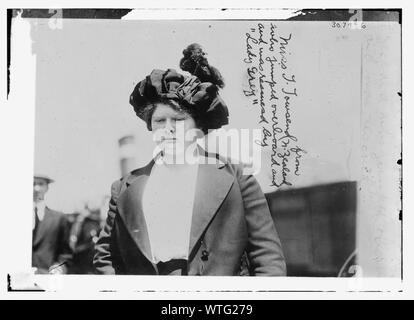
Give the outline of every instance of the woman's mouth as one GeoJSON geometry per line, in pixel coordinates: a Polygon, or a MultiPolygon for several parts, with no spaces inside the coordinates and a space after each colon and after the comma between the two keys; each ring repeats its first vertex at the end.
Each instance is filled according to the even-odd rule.
{"type": "Polygon", "coordinates": [[[174,142],[178,140],[175,138],[162,138],[162,142],[165,142],[163,141],[168,142],[174,142]]]}

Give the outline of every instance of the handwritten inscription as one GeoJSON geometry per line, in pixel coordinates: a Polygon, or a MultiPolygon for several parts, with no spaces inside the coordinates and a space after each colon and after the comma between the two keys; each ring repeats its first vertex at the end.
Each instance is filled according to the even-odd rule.
{"type": "Polygon", "coordinates": [[[269,148],[271,156],[270,160],[271,186],[280,187],[284,185],[292,186],[292,178],[301,174],[301,161],[307,152],[299,145],[298,137],[294,133],[295,100],[299,95],[296,78],[294,74],[294,68],[290,63],[290,57],[292,53],[291,44],[294,39],[293,33],[283,34],[278,31],[277,25],[273,23],[268,24],[258,23],[245,34],[246,54],[243,61],[246,65],[247,81],[243,93],[251,102],[252,107],[258,108],[258,122],[262,128],[262,139],[255,142],[264,148],[269,148]]]}

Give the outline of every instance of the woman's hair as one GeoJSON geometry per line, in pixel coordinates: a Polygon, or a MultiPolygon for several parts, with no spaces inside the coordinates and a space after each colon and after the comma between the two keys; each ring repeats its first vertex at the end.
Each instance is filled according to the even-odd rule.
{"type": "Polygon", "coordinates": [[[221,74],[218,69],[208,63],[206,56],[207,55],[203,50],[202,46],[196,43],[192,43],[183,50],[183,56],[180,61],[180,67],[183,71],[187,71],[193,75],[199,78],[201,82],[210,82],[216,85],[220,88],[224,88],[225,83],[223,78],[221,74]]]}
{"type": "Polygon", "coordinates": [[[151,122],[152,116],[156,109],[159,104],[164,104],[170,107],[174,110],[181,113],[185,113],[191,116],[194,120],[197,128],[201,130],[204,134],[208,134],[208,123],[201,116],[196,113],[194,109],[186,108],[180,105],[176,100],[170,99],[159,99],[158,101],[154,101],[147,104],[144,109],[145,115],[145,120],[148,130],[152,132],[151,122]]]}

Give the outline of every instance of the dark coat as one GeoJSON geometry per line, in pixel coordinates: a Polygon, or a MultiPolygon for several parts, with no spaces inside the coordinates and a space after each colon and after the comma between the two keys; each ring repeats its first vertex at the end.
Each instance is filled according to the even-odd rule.
{"type": "MultiPolygon", "coordinates": [[[[265,198],[255,178],[250,175],[243,175],[241,166],[232,164],[226,161],[222,161],[215,164],[200,164],[199,168],[195,193],[187,268],[188,275],[217,275],[228,276],[240,274],[243,253],[247,252],[251,274],[259,276],[286,276],[286,266],[280,242],[265,198]]],[[[159,268],[151,260],[150,244],[141,202],[144,187],[154,163],[154,159],[145,167],[135,170],[128,176],[113,183],[107,220],[95,248],[94,266],[99,274],[128,274],[155,275],[159,274],[159,268]]]]}
{"type": "Polygon", "coordinates": [[[97,236],[100,231],[100,219],[90,215],[83,218],[79,218],[76,220],[71,228],[70,242],[73,254],[73,257],[71,265],[68,271],[69,274],[94,274],[93,259],[95,252],[94,247],[97,236]]]}
{"type": "Polygon", "coordinates": [[[47,273],[49,268],[50,267],[55,264],[59,264],[65,261],[70,262],[72,256],[68,241],[69,223],[63,213],[52,210],[46,207],[45,210],[45,214],[43,220],[39,223],[32,245],[32,266],[38,268],[38,273],[47,273]]]}

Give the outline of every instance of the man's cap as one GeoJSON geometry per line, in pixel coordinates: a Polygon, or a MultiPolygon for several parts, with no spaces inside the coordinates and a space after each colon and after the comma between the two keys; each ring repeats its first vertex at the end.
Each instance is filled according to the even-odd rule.
{"type": "Polygon", "coordinates": [[[56,180],[51,179],[49,176],[42,174],[36,174],[35,173],[34,178],[42,179],[45,180],[48,184],[51,183],[52,183],[56,180]]]}

